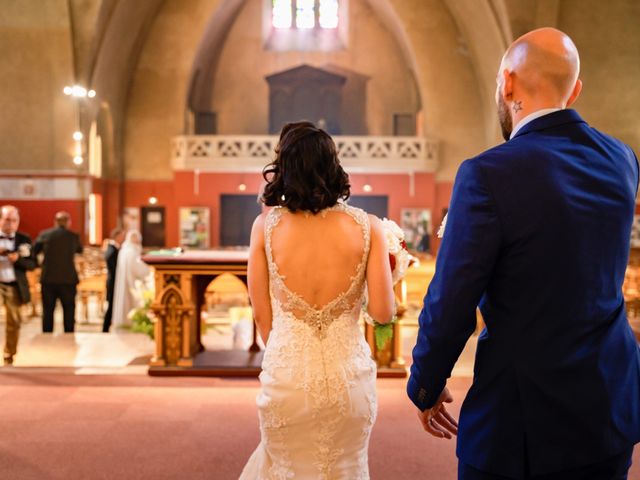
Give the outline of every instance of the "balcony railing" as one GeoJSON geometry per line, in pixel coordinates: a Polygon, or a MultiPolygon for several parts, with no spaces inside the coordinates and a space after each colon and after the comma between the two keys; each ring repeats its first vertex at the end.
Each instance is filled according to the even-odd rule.
{"type": "MultiPolygon", "coordinates": [[[[176,136],[172,142],[172,161],[174,170],[195,170],[221,172],[240,172],[261,171],[275,156],[274,151],[278,141],[278,136],[220,135],[210,136],[202,135],[176,136]]],[[[421,137],[334,136],[342,165],[348,172],[385,173],[435,172],[438,162],[438,142],[421,137]]]]}

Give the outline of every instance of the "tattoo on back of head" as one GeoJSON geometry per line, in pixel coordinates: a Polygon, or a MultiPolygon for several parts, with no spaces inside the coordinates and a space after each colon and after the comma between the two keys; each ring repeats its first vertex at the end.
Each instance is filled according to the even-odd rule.
{"type": "Polygon", "coordinates": [[[514,103],[512,107],[515,113],[516,113],[522,110],[522,101],[514,101],[514,103]]]}

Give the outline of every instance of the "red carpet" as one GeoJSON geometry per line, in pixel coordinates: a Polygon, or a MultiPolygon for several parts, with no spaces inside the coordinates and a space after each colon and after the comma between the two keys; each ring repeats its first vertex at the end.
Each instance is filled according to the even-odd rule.
{"type": "MultiPolygon", "coordinates": [[[[70,374],[13,370],[0,373],[0,478],[9,480],[86,479],[236,479],[259,439],[257,415],[254,405],[258,382],[254,380],[228,380],[205,378],[153,378],[142,376],[76,376],[70,374]]],[[[370,452],[371,475],[374,480],[419,479],[447,480],[456,478],[455,443],[428,437],[420,428],[414,409],[404,395],[404,380],[379,380],[379,417],[373,433],[370,452]]],[[[456,401],[452,409],[456,414],[470,380],[456,377],[450,385],[456,401]]],[[[640,456],[637,449],[630,479],[640,479],[640,456]]]]}

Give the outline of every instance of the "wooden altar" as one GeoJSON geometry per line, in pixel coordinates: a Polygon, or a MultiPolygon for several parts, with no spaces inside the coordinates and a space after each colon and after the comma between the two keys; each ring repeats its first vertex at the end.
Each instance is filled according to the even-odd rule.
{"type": "Polygon", "coordinates": [[[143,261],[155,268],[155,299],[151,306],[155,319],[155,353],[150,362],[149,374],[171,376],[258,376],[261,370],[262,354],[256,340],[256,333],[254,328],[252,345],[248,351],[232,350],[206,351],[201,342],[201,313],[204,300],[204,293],[210,282],[220,275],[227,273],[235,275],[246,285],[248,254],[246,250],[228,250],[223,251],[190,251],[182,253],[169,251],[153,252],[143,257],[143,261]]]}
{"type": "MultiPolygon", "coordinates": [[[[248,254],[246,250],[213,250],[180,252],[168,251],[152,252],[141,259],[154,268],[155,296],[151,309],[155,318],[155,352],[150,362],[149,375],[156,376],[241,376],[257,377],[260,373],[263,353],[257,343],[255,323],[253,329],[253,342],[248,351],[234,350],[224,350],[206,351],[201,341],[201,313],[204,302],[204,294],[210,282],[220,275],[228,273],[235,275],[246,285],[248,254]]],[[[379,377],[407,376],[401,351],[400,323],[394,325],[394,337],[386,348],[380,351],[376,350],[372,327],[368,326],[365,333],[379,367],[379,377]]],[[[406,288],[400,283],[396,291],[400,301],[406,297],[406,288]]]]}

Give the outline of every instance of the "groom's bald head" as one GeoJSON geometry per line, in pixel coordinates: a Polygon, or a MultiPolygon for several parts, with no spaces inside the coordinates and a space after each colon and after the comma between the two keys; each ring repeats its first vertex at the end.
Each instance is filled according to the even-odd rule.
{"type": "Polygon", "coordinates": [[[520,86],[530,95],[543,95],[551,98],[555,97],[562,102],[566,102],[571,95],[578,79],[580,68],[580,61],[577,49],[570,37],[561,31],[551,28],[542,28],[530,32],[517,39],[507,50],[502,60],[501,71],[507,70],[515,75],[520,86]]]}
{"type": "Polygon", "coordinates": [[[542,28],[530,32],[520,37],[508,48],[503,57],[497,77],[496,102],[503,138],[509,139],[514,125],[531,113],[548,108],[562,109],[571,105],[577,98],[580,93],[582,84],[579,79],[580,61],[576,46],[568,35],[556,29],[550,28],[542,28]]]}

